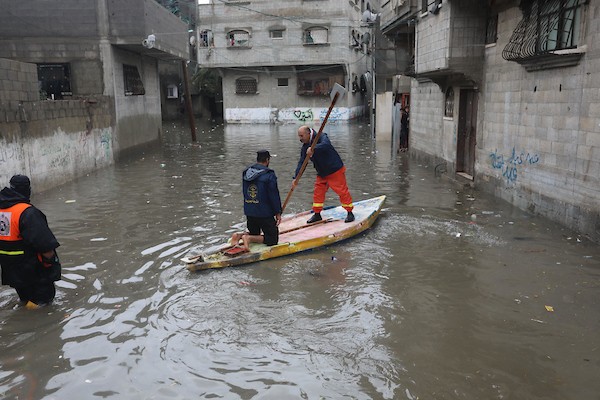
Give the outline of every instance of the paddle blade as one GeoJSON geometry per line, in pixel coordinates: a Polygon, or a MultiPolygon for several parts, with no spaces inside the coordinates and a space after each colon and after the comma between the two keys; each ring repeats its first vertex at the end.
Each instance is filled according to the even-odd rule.
{"type": "Polygon", "coordinates": [[[335,83],[333,89],[331,90],[330,97],[333,100],[336,94],[339,94],[337,101],[341,100],[345,95],[347,91],[346,90],[344,87],[337,83],[335,83]]]}

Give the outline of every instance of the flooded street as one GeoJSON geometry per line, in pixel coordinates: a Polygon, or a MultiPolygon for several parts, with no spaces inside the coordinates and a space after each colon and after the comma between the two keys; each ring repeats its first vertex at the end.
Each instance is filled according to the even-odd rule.
{"type": "MultiPolygon", "coordinates": [[[[375,226],[364,234],[337,245],[241,267],[189,273],[179,258],[223,241],[246,223],[242,212],[241,171],[255,160],[256,149],[269,148],[283,200],[290,188],[300,149],[295,126],[239,125],[198,127],[199,146],[190,145],[189,129],[175,123],[166,123],[162,145],[54,190],[37,194],[34,176],[32,202],[48,216],[49,224],[59,241],[63,272],[54,305],[33,312],[18,307],[15,291],[4,285],[0,290],[0,397],[4,399],[410,399],[600,399],[600,247],[570,230],[517,209],[486,194],[467,189],[436,176],[435,166],[410,160],[408,154],[392,155],[389,143],[374,144],[367,125],[329,125],[326,130],[346,165],[349,187],[355,201],[384,194],[389,197],[375,226]]],[[[310,164],[285,211],[291,213],[310,209],[315,172],[310,164]]],[[[336,195],[329,190],[326,205],[339,204],[336,195]]]]}

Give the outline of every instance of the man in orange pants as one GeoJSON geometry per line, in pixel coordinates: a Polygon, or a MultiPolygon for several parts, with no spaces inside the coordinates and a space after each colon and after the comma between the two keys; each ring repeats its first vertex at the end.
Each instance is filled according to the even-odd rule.
{"type": "Polygon", "coordinates": [[[300,157],[292,184],[295,188],[297,184],[296,179],[300,171],[302,164],[307,156],[310,158],[317,172],[317,176],[314,187],[313,198],[313,208],[314,214],[306,223],[313,223],[323,219],[320,214],[323,208],[326,193],[329,187],[339,196],[343,208],[348,212],[345,222],[352,222],[355,218],[352,212],[353,208],[352,198],[347,186],[345,173],[346,169],[339,155],[331,143],[326,133],[321,134],[313,150],[311,145],[317,134],[315,131],[307,126],[301,126],[298,130],[298,136],[302,144],[300,157]]]}

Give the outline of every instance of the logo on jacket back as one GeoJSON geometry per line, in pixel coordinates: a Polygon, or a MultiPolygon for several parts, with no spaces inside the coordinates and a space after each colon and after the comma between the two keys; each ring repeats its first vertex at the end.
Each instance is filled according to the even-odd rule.
{"type": "Polygon", "coordinates": [[[247,203],[258,203],[258,198],[257,200],[258,192],[258,188],[256,184],[250,184],[248,187],[247,191],[248,197],[245,201],[247,203]]]}
{"type": "Polygon", "coordinates": [[[0,236],[10,236],[10,219],[11,213],[5,212],[0,212],[0,236]]]}

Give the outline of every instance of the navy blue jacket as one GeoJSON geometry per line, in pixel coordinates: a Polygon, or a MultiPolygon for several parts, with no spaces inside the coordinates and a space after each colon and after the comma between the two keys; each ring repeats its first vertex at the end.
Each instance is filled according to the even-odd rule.
{"type": "Polygon", "coordinates": [[[280,196],[277,183],[277,178],[274,171],[263,165],[258,163],[246,168],[243,173],[244,215],[254,217],[273,217],[277,214],[281,213],[282,209],[280,196]]]}
{"type": "MultiPolygon", "coordinates": [[[[314,148],[314,152],[311,159],[318,176],[325,177],[341,169],[344,165],[339,155],[331,143],[326,133],[322,133],[314,148]]],[[[294,178],[296,178],[305,159],[307,151],[311,144],[303,144],[301,149],[300,158],[295,173],[294,178]]]]}
{"type": "MultiPolygon", "coordinates": [[[[2,284],[18,288],[36,284],[40,282],[50,282],[60,279],[60,267],[44,268],[38,258],[38,254],[50,251],[60,246],[58,242],[48,226],[46,217],[37,207],[31,206],[22,212],[19,222],[19,229],[22,240],[18,244],[24,250],[24,254],[16,256],[0,255],[0,263],[2,270],[2,284]]],[[[10,188],[6,187],[0,191],[0,212],[18,203],[29,203],[29,199],[10,188]]],[[[3,241],[0,236],[0,250],[11,251],[14,243],[3,241]]]]}

